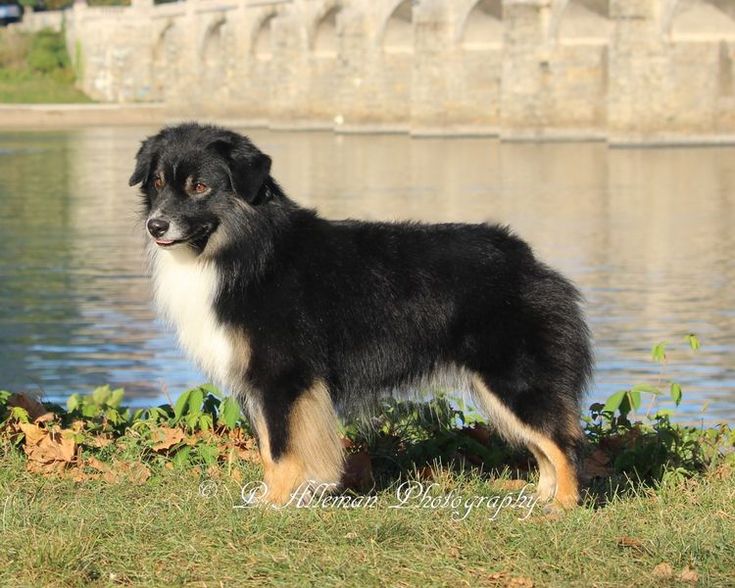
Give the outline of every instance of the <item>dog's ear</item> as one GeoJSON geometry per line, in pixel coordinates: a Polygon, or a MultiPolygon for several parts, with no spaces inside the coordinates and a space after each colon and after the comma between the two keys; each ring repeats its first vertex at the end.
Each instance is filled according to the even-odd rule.
{"type": "Polygon", "coordinates": [[[136,166],[134,171],[129,180],[129,185],[132,186],[141,183],[145,184],[150,176],[154,161],[157,155],[160,142],[158,135],[144,140],[136,155],[136,166]]]}
{"type": "Polygon", "coordinates": [[[261,204],[269,199],[270,195],[265,182],[270,173],[271,165],[271,158],[259,150],[249,139],[236,133],[232,132],[218,139],[213,144],[214,148],[226,158],[232,188],[235,193],[251,205],[261,204]]]}

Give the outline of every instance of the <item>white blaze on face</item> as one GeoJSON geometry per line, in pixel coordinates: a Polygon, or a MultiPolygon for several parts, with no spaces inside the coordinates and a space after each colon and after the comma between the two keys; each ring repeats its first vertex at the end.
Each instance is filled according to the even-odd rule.
{"type": "Polygon", "coordinates": [[[179,340],[186,353],[192,357],[203,371],[208,375],[220,386],[227,386],[233,354],[232,343],[225,329],[215,316],[213,305],[219,282],[216,269],[213,264],[202,261],[187,247],[181,247],[174,249],[153,251],[153,273],[155,297],[157,305],[166,320],[176,328],[179,340]]]}

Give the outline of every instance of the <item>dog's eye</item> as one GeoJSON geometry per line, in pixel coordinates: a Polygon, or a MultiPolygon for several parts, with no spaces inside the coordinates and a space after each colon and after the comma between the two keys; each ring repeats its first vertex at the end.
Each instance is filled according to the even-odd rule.
{"type": "Polygon", "coordinates": [[[199,182],[198,182],[193,185],[193,191],[198,194],[202,194],[208,190],[208,186],[203,183],[199,182]]]}
{"type": "Polygon", "coordinates": [[[159,190],[163,187],[163,179],[160,177],[155,177],[154,180],[153,184],[156,189],[159,190]]]}

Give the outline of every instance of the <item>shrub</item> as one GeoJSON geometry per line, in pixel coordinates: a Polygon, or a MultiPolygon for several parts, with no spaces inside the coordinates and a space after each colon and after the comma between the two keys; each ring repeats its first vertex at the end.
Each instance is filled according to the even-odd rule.
{"type": "Polygon", "coordinates": [[[67,52],[64,38],[62,33],[58,33],[48,29],[44,29],[32,37],[28,57],[28,65],[35,71],[46,74],[50,74],[60,70],[64,70],[68,68],[70,64],[69,57],[67,52]]]}

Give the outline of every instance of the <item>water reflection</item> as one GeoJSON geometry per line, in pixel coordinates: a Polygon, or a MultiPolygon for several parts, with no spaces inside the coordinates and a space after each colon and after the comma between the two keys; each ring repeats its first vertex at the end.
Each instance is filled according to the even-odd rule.
{"type": "MultiPolygon", "coordinates": [[[[601,398],[630,383],[657,380],[660,374],[647,358],[651,344],[663,338],[679,345],[665,371],[683,383],[689,418],[697,418],[703,403],[708,400],[707,419],[735,418],[735,295],[729,286],[735,274],[733,224],[735,220],[735,149],[610,150],[600,144],[505,144],[483,139],[411,139],[401,136],[337,136],[326,133],[278,133],[251,131],[252,138],[275,159],[274,174],[293,197],[331,217],[473,221],[494,220],[508,223],[533,244],[538,254],[573,277],[585,293],[596,342],[598,368],[592,398],[601,398]],[[683,335],[691,330],[699,334],[705,344],[697,358],[683,350],[683,335]]],[[[4,240],[0,261],[0,367],[3,387],[38,387],[54,398],[104,382],[125,386],[138,403],[149,403],[203,379],[180,355],[171,335],[151,313],[149,284],[145,277],[135,191],[126,186],[138,140],[155,129],[92,129],[61,133],[21,133],[0,135],[0,231],[4,240]]]]}

